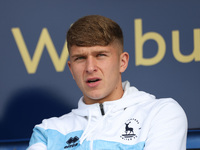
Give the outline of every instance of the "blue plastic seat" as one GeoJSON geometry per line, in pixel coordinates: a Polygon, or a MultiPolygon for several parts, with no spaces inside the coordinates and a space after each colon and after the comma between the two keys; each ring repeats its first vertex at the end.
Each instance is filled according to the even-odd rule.
{"type": "Polygon", "coordinates": [[[200,129],[196,130],[188,130],[187,141],[187,150],[200,150],[200,129]]]}

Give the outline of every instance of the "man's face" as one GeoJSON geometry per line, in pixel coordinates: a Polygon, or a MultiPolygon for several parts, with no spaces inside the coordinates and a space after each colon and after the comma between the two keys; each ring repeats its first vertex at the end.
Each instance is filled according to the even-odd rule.
{"type": "Polygon", "coordinates": [[[107,46],[100,46],[84,47],[72,46],[70,50],[70,61],[68,61],[68,65],[73,77],[75,80],[78,86],[82,92],[84,97],[84,101],[86,104],[101,103],[105,101],[109,101],[119,99],[123,94],[121,79],[121,73],[124,72],[128,64],[128,57],[129,59],[128,53],[125,52],[121,54],[119,48],[116,44],[112,44],[107,46]]]}

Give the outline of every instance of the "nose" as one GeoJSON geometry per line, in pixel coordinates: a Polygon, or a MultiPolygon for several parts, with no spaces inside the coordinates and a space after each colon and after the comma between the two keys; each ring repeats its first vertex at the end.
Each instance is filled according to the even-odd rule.
{"type": "Polygon", "coordinates": [[[96,61],[95,58],[94,58],[91,56],[87,58],[86,65],[86,72],[91,74],[92,73],[97,71],[96,61]]]}

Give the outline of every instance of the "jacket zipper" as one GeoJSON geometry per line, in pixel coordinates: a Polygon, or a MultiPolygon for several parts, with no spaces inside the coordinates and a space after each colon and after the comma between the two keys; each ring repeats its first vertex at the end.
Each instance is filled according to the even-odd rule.
{"type": "Polygon", "coordinates": [[[99,106],[100,106],[100,110],[103,117],[105,115],[104,108],[102,103],[100,103],[99,106]]]}

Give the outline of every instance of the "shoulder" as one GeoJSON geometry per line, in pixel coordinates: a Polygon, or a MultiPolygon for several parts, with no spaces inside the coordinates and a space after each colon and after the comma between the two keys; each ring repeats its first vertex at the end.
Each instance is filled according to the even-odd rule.
{"type": "Polygon", "coordinates": [[[159,99],[156,99],[152,108],[153,123],[158,123],[160,122],[167,123],[171,122],[175,124],[180,125],[180,124],[185,125],[186,128],[187,126],[187,118],[185,113],[183,109],[179,104],[178,102],[171,98],[163,98],[159,99]]]}
{"type": "Polygon", "coordinates": [[[149,126],[148,139],[146,145],[149,149],[159,149],[164,146],[164,148],[170,149],[174,148],[175,149],[184,149],[186,141],[187,129],[187,118],[185,113],[181,106],[174,99],[168,98],[163,98],[161,99],[156,99],[154,103],[150,113],[149,112],[150,120],[151,120],[149,126]]]}
{"type": "Polygon", "coordinates": [[[31,139],[29,145],[30,145],[29,149],[39,149],[38,146],[41,147],[43,146],[46,147],[48,140],[47,140],[48,138],[56,135],[57,136],[59,136],[63,134],[66,134],[72,127],[70,129],[70,125],[72,126],[69,122],[71,121],[72,123],[72,118],[74,118],[74,114],[70,112],[70,113],[64,115],[60,117],[53,117],[48,119],[44,119],[41,124],[36,125],[33,130],[33,135],[32,133],[31,139]]]}
{"type": "Polygon", "coordinates": [[[171,98],[160,98],[162,99],[156,99],[155,102],[154,108],[155,107],[157,111],[165,111],[171,113],[183,113],[184,115],[184,111],[183,109],[178,102],[171,98]]]}
{"type": "Polygon", "coordinates": [[[64,115],[59,117],[53,117],[46,119],[43,120],[41,124],[36,125],[35,128],[42,128],[44,130],[52,129],[53,130],[57,130],[61,129],[69,122],[74,118],[74,114],[70,112],[70,113],[64,115]]]}

